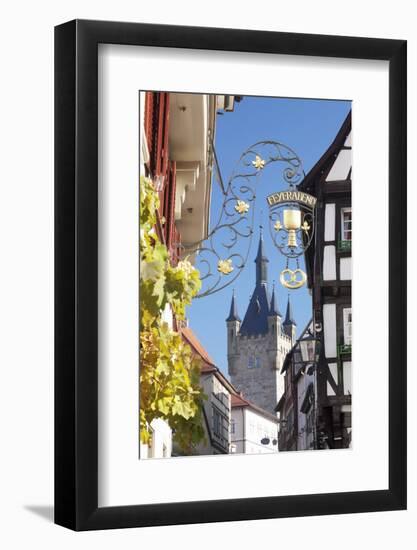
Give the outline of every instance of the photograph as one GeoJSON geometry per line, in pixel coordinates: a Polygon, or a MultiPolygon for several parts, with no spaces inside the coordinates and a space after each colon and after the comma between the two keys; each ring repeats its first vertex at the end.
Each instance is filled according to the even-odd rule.
{"type": "Polygon", "coordinates": [[[292,451],[351,449],[355,442],[352,427],[352,210],[352,102],[349,98],[327,99],[139,90],[139,265],[139,416],[138,455],[140,459],[185,457],[206,455],[278,453],[292,451]]]}
{"type": "Polygon", "coordinates": [[[149,3],[84,0],[31,2],[24,0],[3,4],[1,105],[3,206],[2,213],[2,381],[1,526],[0,549],[87,550],[139,550],[210,550],[214,547],[256,550],[259,545],[322,550],[326,540],[343,550],[359,548],[369,539],[378,550],[390,550],[417,538],[417,438],[413,436],[417,411],[413,336],[417,328],[416,242],[417,164],[409,153],[417,150],[416,93],[417,44],[413,4],[404,0],[381,6],[351,2],[343,8],[324,0],[284,3],[262,0],[251,6],[217,0],[202,5],[183,0],[149,3]]]}

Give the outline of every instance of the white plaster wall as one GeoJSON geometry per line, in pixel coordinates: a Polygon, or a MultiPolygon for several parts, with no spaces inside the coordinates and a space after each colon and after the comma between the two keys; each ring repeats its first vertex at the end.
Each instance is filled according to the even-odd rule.
{"type": "Polygon", "coordinates": [[[333,181],[346,180],[351,166],[351,150],[341,150],[334,164],[327,177],[326,182],[330,183],[333,181]]]}
{"type": "Polygon", "coordinates": [[[246,454],[253,454],[278,452],[278,446],[271,443],[273,439],[278,439],[278,424],[256,413],[253,409],[245,408],[244,410],[245,424],[245,440],[246,454]],[[269,445],[262,445],[261,440],[265,437],[269,437],[270,441],[269,445]]]}
{"type": "Polygon", "coordinates": [[[343,376],[344,394],[352,394],[352,365],[350,361],[346,361],[344,362],[343,363],[343,376]]]}
{"type": "Polygon", "coordinates": [[[159,458],[167,458],[171,457],[172,451],[172,431],[168,423],[161,419],[155,419],[151,422],[152,434],[152,443],[150,447],[141,443],[140,446],[140,459],[159,458]]]}
{"type": "Polygon", "coordinates": [[[352,135],[353,134],[349,133],[348,137],[347,137],[344,145],[347,147],[351,147],[352,145],[352,135]]]}
{"type": "Polygon", "coordinates": [[[327,203],[325,206],[325,231],[324,235],[325,241],[335,241],[335,203],[327,203]]]}
{"type": "Polygon", "coordinates": [[[324,247],[323,264],[323,280],[336,280],[336,249],[334,245],[328,245],[324,247]]]}
{"type": "MultiPolygon", "coordinates": [[[[337,386],[338,382],[339,384],[338,375],[338,367],[337,363],[329,363],[328,366],[331,374],[337,386]]],[[[332,396],[336,395],[336,394],[331,385],[328,381],[327,383],[327,394],[328,396],[332,396]]]]}
{"type": "Polygon", "coordinates": [[[336,322],[336,304],[323,304],[323,319],[324,337],[325,351],[326,357],[335,357],[337,354],[336,322]]]}
{"type": "Polygon", "coordinates": [[[245,423],[244,408],[232,408],[231,413],[231,417],[235,424],[235,428],[234,433],[231,434],[231,442],[236,448],[236,453],[243,453],[245,450],[245,445],[244,441],[245,437],[245,423]]]}
{"type": "Polygon", "coordinates": [[[343,258],[340,258],[340,279],[343,280],[351,280],[352,278],[352,261],[351,257],[347,257],[343,258]]]}

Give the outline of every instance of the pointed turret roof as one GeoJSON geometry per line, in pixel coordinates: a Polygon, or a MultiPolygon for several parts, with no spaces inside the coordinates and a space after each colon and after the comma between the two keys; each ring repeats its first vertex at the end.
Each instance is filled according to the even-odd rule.
{"type": "Polygon", "coordinates": [[[248,336],[253,335],[266,334],[268,331],[269,298],[266,284],[258,284],[256,287],[252,295],[240,329],[240,334],[248,336]]]}
{"type": "Polygon", "coordinates": [[[238,314],[235,296],[235,291],[233,290],[232,298],[231,303],[229,315],[227,319],[226,318],[226,322],[233,321],[238,321],[240,322],[241,320],[238,314]]]}
{"type": "Polygon", "coordinates": [[[283,325],[296,325],[293,314],[291,301],[290,300],[290,296],[288,296],[288,299],[286,313],[285,319],[283,325]]]}
{"type": "Polygon", "coordinates": [[[270,307],[270,299],[267,287],[267,264],[269,260],[266,256],[264,246],[262,232],[262,226],[260,226],[260,236],[257,254],[255,259],[256,267],[256,284],[240,329],[240,334],[245,336],[265,334],[268,332],[268,318],[270,307]]]}
{"type": "Polygon", "coordinates": [[[256,284],[265,283],[267,282],[267,264],[269,261],[265,253],[263,237],[262,224],[260,227],[260,237],[259,241],[257,254],[255,259],[256,267],[256,284]]]}
{"type": "Polygon", "coordinates": [[[272,316],[281,316],[281,314],[276,303],[275,292],[275,282],[273,285],[272,295],[270,304],[269,315],[272,316]]]}

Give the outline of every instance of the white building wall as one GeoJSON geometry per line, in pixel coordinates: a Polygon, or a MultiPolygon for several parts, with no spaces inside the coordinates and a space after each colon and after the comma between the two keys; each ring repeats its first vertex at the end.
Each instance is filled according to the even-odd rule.
{"type": "Polygon", "coordinates": [[[151,422],[152,436],[151,446],[141,443],[140,446],[140,459],[157,458],[167,458],[171,457],[172,451],[172,431],[167,422],[162,419],[155,419],[151,422]]]}
{"type": "Polygon", "coordinates": [[[336,247],[333,245],[329,245],[324,247],[323,264],[323,280],[336,280],[336,247]]]}
{"type": "Polygon", "coordinates": [[[325,205],[325,228],[324,237],[325,241],[335,241],[335,203],[330,203],[325,205]]]}
{"type": "Polygon", "coordinates": [[[248,407],[244,408],[245,436],[245,454],[256,454],[276,452],[278,451],[278,445],[273,445],[273,440],[278,440],[278,423],[268,419],[248,407]],[[261,440],[266,437],[270,438],[270,443],[267,445],[262,444],[261,440]]]}
{"type": "Polygon", "coordinates": [[[351,395],[352,393],[352,389],[351,368],[351,363],[350,361],[346,361],[344,362],[343,363],[343,378],[344,394],[347,395],[351,395]]]}
{"type": "Polygon", "coordinates": [[[343,280],[351,280],[352,278],[352,261],[351,257],[347,257],[345,258],[341,258],[340,261],[340,279],[343,280]]]}
{"type": "Polygon", "coordinates": [[[351,150],[349,149],[347,150],[341,150],[338,155],[336,160],[333,165],[326,179],[327,182],[346,180],[350,170],[351,166],[351,150]]]}
{"type": "MultiPolygon", "coordinates": [[[[338,379],[338,367],[337,363],[329,363],[328,366],[331,374],[336,384],[337,386],[339,382],[338,379]]],[[[328,381],[327,384],[327,395],[330,396],[335,396],[336,394],[331,385],[328,381]]]]}
{"type": "Polygon", "coordinates": [[[238,453],[245,453],[245,423],[244,408],[241,407],[239,408],[236,407],[231,409],[231,421],[234,427],[233,431],[231,431],[231,452],[238,453]]]}
{"type": "Polygon", "coordinates": [[[336,357],[337,353],[336,321],[336,304],[323,304],[323,317],[324,339],[325,351],[326,357],[336,357]]]}

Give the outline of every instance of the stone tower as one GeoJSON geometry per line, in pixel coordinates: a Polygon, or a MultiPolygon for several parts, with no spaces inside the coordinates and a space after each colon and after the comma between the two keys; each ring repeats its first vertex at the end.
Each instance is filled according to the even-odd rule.
{"type": "Polygon", "coordinates": [[[256,268],[256,277],[255,288],[250,299],[245,316],[242,322],[238,314],[235,292],[233,292],[229,315],[226,320],[227,330],[228,370],[232,384],[248,399],[265,410],[273,414],[276,406],[284,390],[284,378],[280,373],[285,357],[295,342],[296,330],[296,324],[293,317],[291,304],[288,297],[287,311],[284,322],[277,306],[275,288],[273,286],[271,298],[268,288],[268,278],[267,269],[269,261],[265,254],[262,231],[255,260],[256,268]]]}

